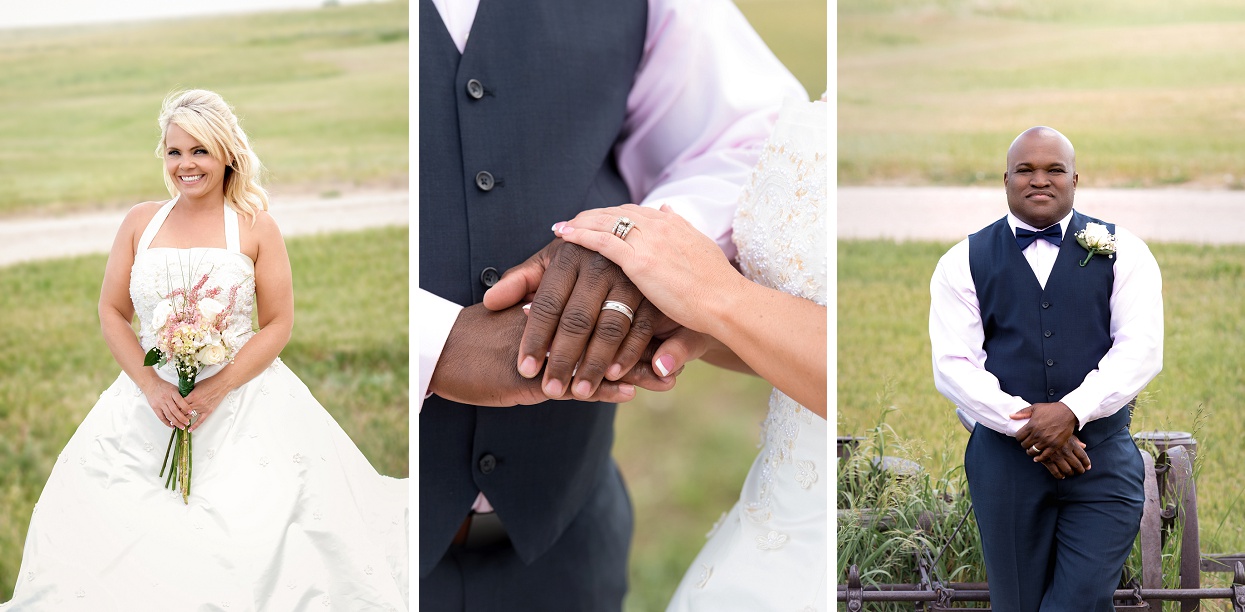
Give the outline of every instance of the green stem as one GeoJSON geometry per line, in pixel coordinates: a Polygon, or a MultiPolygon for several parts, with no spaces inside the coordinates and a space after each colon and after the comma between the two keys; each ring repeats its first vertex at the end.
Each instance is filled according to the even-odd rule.
{"type": "Polygon", "coordinates": [[[1081,261],[1080,264],[1081,267],[1085,267],[1094,254],[1095,254],[1093,250],[1090,250],[1084,260],[1081,261]]]}
{"type": "Polygon", "coordinates": [[[168,446],[166,448],[166,453],[162,461],[159,476],[164,476],[164,470],[172,464],[168,463],[170,454],[174,445],[174,440],[176,433],[176,428],[174,428],[170,435],[168,446]]]}

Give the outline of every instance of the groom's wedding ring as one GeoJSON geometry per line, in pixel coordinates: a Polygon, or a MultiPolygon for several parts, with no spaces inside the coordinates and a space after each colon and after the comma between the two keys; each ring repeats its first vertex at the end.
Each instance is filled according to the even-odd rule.
{"type": "Polygon", "coordinates": [[[1037,445],[1032,445],[1029,450],[1035,454],[1039,454],[1043,451],[1040,450],[1037,445]]]}
{"type": "Polygon", "coordinates": [[[604,302],[601,311],[610,310],[619,312],[626,316],[631,322],[634,322],[634,312],[630,307],[623,303],[616,301],[609,300],[609,301],[604,302]]]}
{"type": "Polygon", "coordinates": [[[634,224],[627,216],[621,216],[617,221],[613,228],[612,233],[622,240],[625,240],[626,236],[634,226],[634,224]]]}

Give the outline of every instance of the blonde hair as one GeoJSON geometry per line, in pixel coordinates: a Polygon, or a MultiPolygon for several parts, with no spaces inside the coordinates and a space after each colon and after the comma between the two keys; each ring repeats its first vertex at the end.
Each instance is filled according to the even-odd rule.
{"type": "MultiPolygon", "coordinates": [[[[268,209],[268,193],[259,183],[263,167],[259,159],[250,147],[248,139],[232,109],[218,93],[197,89],[170,93],[165,99],[158,119],[161,135],[155,155],[163,160],[166,146],[166,135],[170,125],[176,125],[202,144],[211,156],[226,166],[223,184],[225,202],[238,213],[251,218],[253,225],[257,212],[268,209]]],[[[165,171],[163,178],[171,196],[176,196],[178,191],[171,177],[165,171]]]]}

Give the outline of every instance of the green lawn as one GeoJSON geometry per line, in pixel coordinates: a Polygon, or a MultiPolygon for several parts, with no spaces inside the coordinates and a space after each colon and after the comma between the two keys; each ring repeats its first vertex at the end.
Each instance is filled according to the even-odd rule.
{"type": "Polygon", "coordinates": [[[996,184],[1003,169],[1005,148],[1015,135],[1032,125],[1049,125],[1064,132],[1077,147],[1081,186],[1124,187],[1179,185],[1239,189],[1245,186],[1240,137],[1245,125],[1239,102],[1245,95],[1245,4],[1229,0],[1162,1],[1156,0],[1084,2],[1061,0],[1032,5],[1003,0],[845,0],[838,3],[838,173],[840,184],[996,184]]]}
{"type": "Polygon", "coordinates": [[[408,2],[385,2],[310,10],[122,24],[11,30],[0,30],[0,165],[0,216],[15,212],[41,212],[122,206],[166,196],[161,183],[162,164],[153,156],[159,135],[156,119],[164,95],[181,88],[214,89],[233,105],[278,192],[318,193],[367,186],[406,188],[408,167],[408,2]]]}
{"type": "MultiPolygon", "coordinates": [[[[1208,554],[1245,551],[1245,514],[1238,466],[1245,465],[1245,422],[1239,416],[1239,401],[1245,394],[1245,284],[1242,279],[1245,246],[1208,247],[1171,244],[1151,244],[1164,278],[1165,335],[1164,370],[1144,391],[1134,418],[1133,430],[1178,430],[1196,433],[1201,472],[1197,483],[1201,549],[1208,554]]],[[[905,453],[936,475],[960,464],[968,435],[955,418],[953,406],[934,389],[928,332],[929,281],[938,259],[952,244],[940,243],[839,240],[838,247],[838,435],[867,435],[885,408],[895,409],[885,419],[907,446],[905,453]]]]}

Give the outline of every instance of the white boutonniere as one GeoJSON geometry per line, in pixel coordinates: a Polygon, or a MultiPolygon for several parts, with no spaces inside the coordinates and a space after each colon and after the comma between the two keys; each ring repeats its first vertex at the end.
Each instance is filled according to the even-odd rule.
{"type": "Polygon", "coordinates": [[[1117,249],[1115,235],[1111,234],[1105,225],[1091,222],[1087,224],[1086,228],[1077,232],[1075,236],[1078,243],[1089,252],[1087,256],[1080,262],[1080,266],[1084,267],[1094,255],[1106,255],[1112,259],[1117,249]]]}

